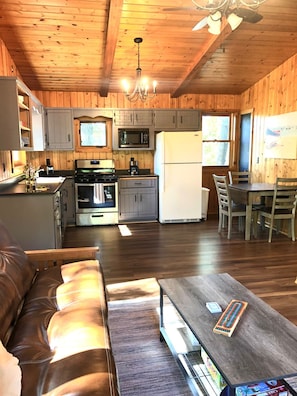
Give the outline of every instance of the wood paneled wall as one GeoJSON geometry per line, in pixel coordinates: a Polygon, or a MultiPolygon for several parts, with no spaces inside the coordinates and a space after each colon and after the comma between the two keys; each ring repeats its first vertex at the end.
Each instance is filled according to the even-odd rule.
{"type": "Polygon", "coordinates": [[[276,177],[297,177],[297,160],[277,159],[268,159],[264,158],[264,150],[265,122],[267,117],[292,112],[297,111],[297,92],[296,88],[297,80],[297,53],[256,84],[241,95],[241,102],[240,106],[241,110],[254,108],[253,144],[252,161],[252,169],[255,180],[273,183],[276,177]]]}

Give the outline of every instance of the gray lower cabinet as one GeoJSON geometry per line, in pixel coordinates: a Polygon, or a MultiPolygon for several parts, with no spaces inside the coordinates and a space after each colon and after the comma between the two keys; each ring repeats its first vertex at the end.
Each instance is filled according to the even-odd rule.
{"type": "Polygon", "coordinates": [[[62,219],[62,227],[65,231],[65,228],[69,225],[75,225],[75,200],[74,195],[75,197],[74,178],[72,177],[66,177],[61,189],[62,197],[62,210],[63,214],[62,219]]]}
{"type": "Polygon", "coordinates": [[[158,198],[157,177],[132,177],[130,178],[120,178],[119,183],[119,221],[150,221],[157,220],[158,216],[158,198]]]}
{"type": "Polygon", "coordinates": [[[0,196],[0,219],[5,225],[24,250],[62,248],[62,239],[60,191],[53,194],[34,193],[26,194],[16,194],[0,196]]]}

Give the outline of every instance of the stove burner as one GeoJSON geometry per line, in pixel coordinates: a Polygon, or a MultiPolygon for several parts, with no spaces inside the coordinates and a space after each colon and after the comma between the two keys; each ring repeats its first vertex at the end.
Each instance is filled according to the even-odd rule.
{"type": "Polygon", "coordinates": [[[79,173],[75,174],[75,182],[78,183],[101,183],[116,182],[117,180],[117,176],[114,174],[98,174],[88,173],[90,174],[81,173],[77,172],[79,173]]]}
{"type": "Polygon", "coordinates": [[[117,181],[117,177],[115,174],[114,160],[76,160],[75,163],[76,167],[75,172],[75,183],[107,183],[111,182],[112,183],[117,181]]]}

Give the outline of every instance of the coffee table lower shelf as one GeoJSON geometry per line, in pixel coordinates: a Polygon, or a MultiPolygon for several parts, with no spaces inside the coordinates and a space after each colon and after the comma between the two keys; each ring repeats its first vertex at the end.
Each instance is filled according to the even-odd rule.
{"type": "Polygon", "coordinates": [[[165,341],[182,372],[190,388],[193,395],[198,396],[220,396],[221,391],[213,380],[201,357],[201,348],[198,342],[191,333],[190,329],[183,327],[170,328],[160,327],[160,340],[165,341]]]}

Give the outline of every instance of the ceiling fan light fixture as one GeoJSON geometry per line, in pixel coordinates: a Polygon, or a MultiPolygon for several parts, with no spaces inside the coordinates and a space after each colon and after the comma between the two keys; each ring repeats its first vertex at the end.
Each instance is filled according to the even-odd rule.
{"type": "Polygon", "coordinates": [[[243,18],[238,16],[234,13],[232,13],[228,15],[227,20],[233,32],[242,22],[243,20],[243,18]]]}
{"type": "Polygon", "coordinates": [[[196,7],[198,9],[202,10],[207,10],[211,12],[218,10],[224,7],[232,0],[207,0],[207,2],[201,0],[199,5],[198,2],[194,0],[192,0],[192,2],[196,7]]]}
{"type": "Polygon", "coordinates": [[[143,41],[143,39],[138,37],[133,40],[138,46],[138,62],[136,70],[136,77],[134,90],[130,94],[130,85],[127,80],[123,80],[122,83],[123,90],[126,97],[129,101],[134,102],[138,100],[144,102],[148,99],[150,99],[156,96],[156,92],[157,82],[155,81],[152,82],[152,94],[149,93],[150,86],[149,81],[146,77],[142,77],[142,70],[140,66],[140,45],[143,41]]]}
{"type": "MultiPolygon", "coordinates": [[[[242,21],[253,23],[259,22],[263,17],[257,13],[257,8],[267,0],[191,0],[198,10],[205,10],[209,11],[209,15],[207,17],[207,23],[209,27],[208,31],[213,34],[217,35],[220,34],[219,27],[221,30],[221,21],[224,16],[230,25],[232,30],[234,30],[240,25],[242,21]],[[218,12],[220,15],[219,19],[217,16],[218,12]]],[[[201,20],[192,30],[198,30],[205,26],[201,20]]]]}
{"type": "Polygon", "coordinates": [[[207,21],[209,27],[208,30],[211,34],[218,35],[220,34],[221,28],[221,19],[222,15],[220,11],[217,11],[217,12],[208,16],[207,21]]]}

